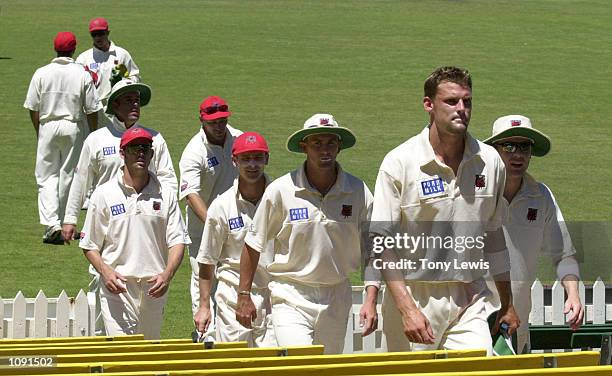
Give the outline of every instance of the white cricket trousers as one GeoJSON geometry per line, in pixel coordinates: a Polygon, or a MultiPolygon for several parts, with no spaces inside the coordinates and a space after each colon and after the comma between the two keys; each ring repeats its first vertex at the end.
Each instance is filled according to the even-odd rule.
{"type": "Polygon", "coordinates": [[[384,345],[387,351],[393,352],[402,351],[419,351],[443,349],[449,350],[486,349],[488,355],[492,355],[492,341],[487,319],[486,301],[490,299],[491,293],[482,279],[471,283],[453,282],[406,282],[406,288],[411,294],[417,306],[430,322],[435,339],[434,344],[411,343],[404,334],[401,314],[397,309],[389,289],[385,289],[381,310],[383,318],[383,325],[384,345]]]}
{"type": "MultiPolygon", "coordinates": [[[[199,248],[201,239],[196,238],[195,242],[192,238],[192,244],[188,246],[190,256],[189,258],[191,269],[191,276],[189,280],[190,287],[192,314],[193,318],[199,309],[199,301],[200,297],[199,288],[199,264],[196,260],[197,252],[199,248]],[[192,249],[196,251],[196,256],[191,256],[192,249]],[[194,243],[199,247],[195,249],[194,243]]],[[[215,291],[217,287],[216,281],[211,292],[211,297],[209,301],[211,309],[213,310],[212,315],[213,318],[207,330],[204,334],[204,338],[208,341],[210,339],[216,339],[214,338],[216,331],[216,314],[217,306],[216,301],[214,298],[215,291]]]]}
{"type": "Polygon", "coordinates": [[[351,284],[346,280],[336,285],[315,287],[284,281],[272,281],[269,285],[272,307],[272,319],[275,335],[279,346],[299,346],[317,344],[325,345],[325,354],[339,354],[343,351],[349,313],[352,303],[351,284]]]}
{"type": "Polygon", "coordinates": [[[111,336],[124,335],[143,334],[145,339],[159,339],[163,317],[164,308],[168,296],[168,292],[159,298],[152,298],[146,294],[152,285],[146,281],[150,278],[129,278],[126,283],[127,293],[113,294],[108,291],[102,281],[100,281],[100,298],[102,314],[107,335],[111,336]]]}
{"type": "Polygon", "coordinates": [[[50,121],[40,125],[39,130],[35,175],[38,187],[38,203],[40,223],[46,226],[61,225],[61,219],[63,219],[69,191],[75,169],[77,165],[84,139],[83,132],[77,123],[64,120],[50,121]]]}
{"type": "Polygon", "coordinates": [[[256,308],[257,318],[252,324],[252,329],[244,328],[236,319],[236,310],[238,295],[236,287],[220,279],[218,283],[215,295],[215,301],[217,302],[216,317],[216,341],[221,342],[233,342],[244,341],[248,342],[249,347],[277,347],[271,315],[270,296],[268,289],[252,289],[251,294],[251,298],[256,308]]]}

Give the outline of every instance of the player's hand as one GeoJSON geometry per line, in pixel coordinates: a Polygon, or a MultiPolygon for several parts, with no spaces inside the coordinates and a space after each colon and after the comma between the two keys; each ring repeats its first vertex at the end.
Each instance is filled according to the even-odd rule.
{"type": "Polygon", "coordinates": [[[246,328],[252,328],[252,323],[257,317],[256,309],[250,295],[245,295],[239,294],[237,299],[236,316],[236,320],[242,325],[246,328]]]}
{"type": "Polygon", "coordinates": [[[362,332],[361,331],[362,338],[370,334],[376,330],[378,326],[378,315],[376,309],[376,303],[367,302],[362,305],[359,316],[360,318],[360,325],[362,332]]]}
{"type": "Polygon", "coordinates": [[[210,308],[200,305],[200,307],[194,316],[194,320],[197,331],[201,333],[205,333],[207,331],[212,319],[210,308]]]}
{"type": "Polygon", "coordinates": [[[517,313],[512,305],[507,306],[502,306],[500,310],[497,313],[495,324],[491,330],[491,334],[493,335],[499,332],[501,323],[505,323],[509,326],[507,331],[510,336],[514,334],[521,323],[517,313]]]}
{"type": "Polygon", "coordinates": [[[578,295],[572,294],[574,295],[569,296],[565,303],[564,314],[568,314],[571,310],[572,313],[568,319],[567,317],[567,322],[572,330],[576,330],[579,329],[582,323],[584,315],[584,308],[581,303],[578,295]]]}
{"type": "Polygon", "coordinates": [[[434,344],[435,338],[430,323],[426,316],[417,308],[409,309],[401,310],[403,327],[404,333],[411,342],[427,344],[434,344]]]}
{"type": "Polygon", "coordinates": [[[158,298],[163,296],[169,288],[170,281],[170,277],[165,271],[159,274],[150,278],[146,283],[152,284],[148,291],[147,295],[154,298],[158,298]]]}
{"type": "Polygon", "coordinates": [[[70,244],[70,240],[73,240],[76,228],[76,225],[72,224],[63,224],[62,227],[62,234],[65,244],[70,244]]]}
{"type": "Polygon", "coordinates": [[[127,278],[126,278],[109,266],[105,266],[101,274],[103,281],[105,286],[108,291],[114,294],[118,294],[128,292],[124,282],[127,282],[127,278]]]}

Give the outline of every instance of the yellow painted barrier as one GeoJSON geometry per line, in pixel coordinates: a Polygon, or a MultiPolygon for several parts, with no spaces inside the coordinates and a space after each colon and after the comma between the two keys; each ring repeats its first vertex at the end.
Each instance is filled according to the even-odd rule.
{"type": "Polygon", "coordinates": [[[175,339],[153,340],[146,340],[142,339],[136,340],[106,341],[84,342],[65,342],[35,343],[28,344],[26,343],[17,343],[0,345],[0,349],[28,348],[35,347],[88,347],[111,346],[142,345],[140,344],[180,344],[193,343],[191,339],[186,338],[184,339],[175,339]]]}
{"type": "Polygon", "coordinates": [[[22,344],[26,345],[41,344],[64,343],[81,343],[90,342],[125,341],[142,340],[145,338],[141,333],[136,335],[116,336],[96,336],[74,337],[41,338],[10,339],[0,339],[0,349],[3,345],[22,344]]]}
{"type": "Polygon", "coordinates": [[[533,369],[544,368],[550,359],[556,359],[556,365],[589,366],[597,365],[599,360],[599,352],[583,352],[547,354],[533,354],[517,356],[491,357],[478,357],[435,359],[422,360],[398,360],[392,361],[394,353],[382,354],[320,356],[316,357],[306,356],[263,358],[208,359],[189,360],[116,362],[69,364],[59,364],[53,369],[33,369],[14,372],[10,374],[48,374],[100,372],[108,373],[127,372],[171,372],[184,370],[204,375],[246,375],[254,376],[261,375],[272,376],[309,375],[313,376],[330,375],[371,375],[402,374],[409,370],[412,373],[490,371],[494,370],[533,369]]]}

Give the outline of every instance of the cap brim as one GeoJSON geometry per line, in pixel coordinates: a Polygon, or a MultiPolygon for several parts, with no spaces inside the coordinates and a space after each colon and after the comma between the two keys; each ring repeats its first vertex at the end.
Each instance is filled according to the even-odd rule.
{"type": "Polygon", "coordinates": [[[132,145],[135,144],[143,144],[143,142],[144,140],[145,142],[144,143],[151,144],[153,143],[153,140],[149,138],[143,137],[139,137],[129,141],[128,143],[121,145],[122,148],[126,146],[132,145]]]}
{"type": "Polygon", "coordinates": [[[205,114],[202,115],[202,120],[207,121],[215,120],[221,118],[225,118],[231,116],[231,112],[229,111],[223,112],[219,111],[209,115],[205,114]]]}
{"type": "Polygon", "coordinates": [[[341,141],[341,149],[347,149],[355,145],[356,139],[353,133],[349,129],[341,127],[316,127],[314,128],[302,129],[292,134],[287,141],[287,149],[292,152],[300,153],[304,152],[300,147],[299,143],[309,136],[316,134],[335,134],[339,136],[341,141]]]}
{"type": "Polygon", "coordinates": [[[146,106],[149,102],[151,98],[151,89],[148,85],[140,83],[134,83],[119,89],[115,92],[110,95],[107,106],[106,113],[112,115],[114,115],[112,104],[118,97],[128,92],[137,91],[140,93],[140,107],[146,106]]]}
{"type": "Polygon", "coordinates": [[[523,127],[513,127],[502,132],[483,141],[486,144],[492,145],[501,140],[513,137],[523,137],[532,140],[534,143],[532,149],[532,155],[540,157],[545,155],[550,151],[551,145],[549,137],[536,129],[523,127]]]}

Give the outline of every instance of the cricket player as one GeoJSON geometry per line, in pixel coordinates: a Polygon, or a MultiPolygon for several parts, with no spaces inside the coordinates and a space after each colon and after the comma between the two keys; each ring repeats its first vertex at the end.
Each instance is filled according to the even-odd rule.
{"type": "Polygon", "coordinates": [[[514,305],[518,313],[521,323],[517,331],[517,350],[523,353],[530,352],[529,330],[529,315],[531,308],[531,286],[536,276],[539,255],[548,255],[557,272],[557,276],[564,286],[567,296],[564,313],[569,315],[566,320],[573,330],[578,329],[584,316],[584,309],[581,303],[578,290],[579,269],[571,239],[558,205],[550,189],[544,184],[536,180],[527,171],[532,156],[541,157],[547,155],[551,146],[549,137],[533,127],[529,118],[521,115],[509,115],[498,118],[493,125],[492,136],[483,142],[495,147],[504,162],[506,169],[506,183],[503,196],[508,202],[508,216],[503,225],[504,232],[510,255],[510,270],[514,305]]]}
{"type": "Polygon", "coordinates": [[[140,127],[133,127],[122,134],[120,145],[120,154],[124,162],[122,169],[112,179],[98,187],[92,195],[80,243],[86,257],[102,277],[100,298],[106,333],[111,336],[126,334],[143,334],[146,339],[159,339],[161,323],[169,285],[182,260],[185,245],[189,243],[174,190],[163,189],[157,178],[148,170],[153,156],[153,136],[146,130],[140,127]]]}
{"type": "Polygon", "coordinates": [[[150,171],[156,175],[163,187],[177,193],[177,179],[170,154],[164,138],[159,132],[142,126],[139,122],[141,108],[147,105],[152,97],[151,89],[148,85],[125,79],[116,84],[111,91],[106,112],[111,119],[110,123],[90,134],[86,139],[79,158],[74,180],[70,189],[66,211],[62,228],[63,237],[67,243],[74,238],[78,217],[89,187],[101,185],[113,178],[120,169],[123,163],[119,153],[120,140],[125,131],[134,127],[140,127],[146,129],[153,137],[153,159],[149,167],[150,171]]]}
{"type": "Polygon", "coordinates": [[[474,139],[467,130],[472,110],[472,81],[468,71],[455,67],[444,67],[436,69],[425,81],[423,105],[429,116],[429,123],[420,133],[389,152],[382,162],[376,182],[371,228],[374,246],[383,244],[380,261],[406,263],[400,272],[380,262],[373,262],[373,269],[383,272],[387,287],[382,306],[383,330],[388,351],[483,348],[492,354],[492,345],[484,303],[492,296],[482,276],[489,271],[494,276],[501,300],[501,307],[496,319],[495,333],[502,322],[508,323],[510,335],[518,327],[519,321],[513,306],[508,270],[508,254],[501,226],[505,208],[503,196],[505,177],[503,161],[493,148],[474,139]],[[420,243],[397,242],[398,235],[407,237],[420,243]]]}
{"type": "MultiPolygon", "coordinates": [[[[123,78],[127,78],[134,82],[140,82],[139,70],[128,51],[114,44],[109,38],[110,33],[108,21],[103,18],[93,18],[89,24],[89,32],[93,41],[93,47],[83,52],[77,57],[76,62],[85,66],[92,76],[99,97],[106,111],[112,86],[123,78]]],[[[104,111],[98,112],[98,119],[100,126],[108,125],[112,120],[104,111]]]]}
{"type": "Polygon", "coordinates": [[[97,126],[96,112],[102,108],[90,76],[85,70],[72,59],[77,42],[73,32],[59,32],[54,39],[54,46],[57,56],[47,65],[37,70],[31,80],[24,106],[29,110],[30,118],[35,130],[38,142],[35,172],[38,189],[38,203],[40,223],[46,227],[42,243],[64,244],[61,231],[61,219],[63,218],[70,186],[86,132],[79,123],[85,112],[92,132],[97,126]]]}
{"type": "Polygon", "coordinates": [[[269,159],[269,148],[263,136],[255,132],[245,132],[234,141],[232,149],[233,162],[239,170],[239,175],[232,187],[214,200],[208,210],[201,244],[197,259],[199,267],[200,307],[194,318],[199,332],[206,333],[214,313],[210,306],[210,296],[213,285],[213,272],[218,280],[215,296],[216,308],[216,340],[220,342],[248,341],[250,347],[272,347],[277,346],[270,314],[270,297],[268,287],[269,275],[266,269],[267,261],[264,257],[260,258],[255,274],[251,292],[258,314],[258,320],[249,328],[243,327],[236,319],[236,307],[239,291],[240,260],[244,245],[244,239],[261,198],[270,179],[263,173],[269,159]]]}
{"type": "Polygon", "coordinates": [[[259,314],[252,298],[252,285],[260,257],[271,257],[266,255],[268,242],[273,241],[271,261],[266,268],[272,277],[269,286],[271,297],[273,326],[279,346],[323,344],[327,354],[342,353],[349,312],[352,302],[349,274],[359,269],[373,196],[363,181],[343,171],[336,159],[339,152],[355,145],[355,137],[349,129],[339,126],[331,114],[315,114],[306,121],[303,128],[288,137],[287,146],[289,151],[306,154],[306,160],[302,166],[272,182],[265,191],[245,240],[245,248],[240,260],[240,279],[236,317],[243,326],[251,328],[259,314]]]}
{"type": "Polygon", "coordinates": [[[190,289],[192,300],[192,313],[195,317],[199,307],[199,267],[196,258],[199,250],[208,208],[214,199],[231,187],[239,171],[232,161],[232,148],[234,140],[243,132],[232,127],[228,124],[228,119],[231,114],[227,103],[223,98],[216,96],[208,96],[201,104],[199,110],[199,117],[201,124],[201,129],[189,142],[184,150],[179,163],[180,179],[179,199],[184,199],[186,203],[186,219],[188,231],[192,242],[189,248],[189,253],[192,270],[190,289]]]}

